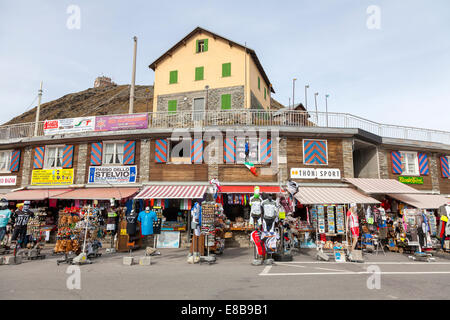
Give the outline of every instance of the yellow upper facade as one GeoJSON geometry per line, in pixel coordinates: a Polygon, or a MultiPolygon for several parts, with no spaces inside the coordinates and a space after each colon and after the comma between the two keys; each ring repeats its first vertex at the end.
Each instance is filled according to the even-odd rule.
{"type": "Polygon", "coordinates": [[[149,66],[155,71],[154,94],[154,100],[153,111],[157,111],[158,96],[205,90],[205,85],[212,89],[240,86],[244,86],[244,108],[251,108],[251,91],[262,107],[266,109],[270,108],[270,95],[273,90],[263,69],[253,50],[200,28],[196,29],[170,49],[149,66]]]}

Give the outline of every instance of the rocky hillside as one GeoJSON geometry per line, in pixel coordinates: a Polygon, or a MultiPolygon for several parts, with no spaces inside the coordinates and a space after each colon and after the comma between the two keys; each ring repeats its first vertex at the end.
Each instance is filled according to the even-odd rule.
{"type": "MultiPolygon", "coordinates": [[[[98,115],[115,114],[123,114],[128,113],[129,103],[129,97],[130,85],[113,85],[105,87],[90,88],[80,92],[68,94],[56,100],[45,103],[41,105],[40,120],[46,120],[98,115]]],[[[135,96],[134,113],[152,111],[153,105],[153,86],[135,86],[135,96]]],[[[37,107],[34,108],[22,114],[3,124],[5,125],[34,122],[37,107]]],[[[275,110],[285,107],[271,97],[271,108],[275,110]]]]}
{"type": "MultiPolygon", "coordinates": [[[[128,113],[130,85],[113,85],[115,86],[91,88],[80,92],[68,94],[56,100],[45,103],[41,105],[40,120],[68,118],[91,115],[121,114],[128,113]]],[[[135,93],[134,112],[138,113],[141,112],[152,111],[153,101],[153,86],[135,86],[135,93]]],[[[31,122],[35,120],[37,106],[34,108],[12,119],[3,125],[31,122]]]]}

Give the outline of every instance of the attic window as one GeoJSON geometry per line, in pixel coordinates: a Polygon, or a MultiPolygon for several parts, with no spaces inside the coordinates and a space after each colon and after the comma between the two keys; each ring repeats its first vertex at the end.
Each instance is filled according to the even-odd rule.
{"type": "Polygon", "coordinates": [[[208,51],[208,39],[204,39],[200,40],[197,40],[196,45],[196,51],[197,53],[204,52],[208,51]]]}

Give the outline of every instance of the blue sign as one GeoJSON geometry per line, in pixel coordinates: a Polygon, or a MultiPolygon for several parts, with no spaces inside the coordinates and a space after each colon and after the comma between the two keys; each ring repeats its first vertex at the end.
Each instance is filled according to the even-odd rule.
{"type": "Polygon", "coordinates": [[[99,184],[109,184],[107,183],[116,184],[127,184],[136,182],[137,170],[137,166],[112,166],[108,167],[89,167],[89,176],[88,183],[99,184]]]}

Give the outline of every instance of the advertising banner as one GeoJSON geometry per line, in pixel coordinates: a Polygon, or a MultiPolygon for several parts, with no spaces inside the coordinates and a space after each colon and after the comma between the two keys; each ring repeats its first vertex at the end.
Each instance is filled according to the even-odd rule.
{"type": "Polygon", "coordinates": [[[94,131],[95,127],[95,117],[91,116],[89,117],[84,117],[72,118],[53,120],[46,120],[44,124],[44,135],[50,135],[68,133],[76,133],[90,131],[94,131]]]}
{"type": "Polygon", "coordinates": [[[32,170],[32,176],[31,185],[47,186],[49,185],[53,186],[64,185],[69,185],[73,184],[74,170],[73,168],[71,169],[56,169],[32,170]]]}
{"type": "Polygon", "coordinates": [[[17,180],[17,176],[0,176],[0,184],[1,186],[5,186],[16,185],[17,180]]]}
{"type": "Polygon", "coordinates": [[[148,114],[146,113],[144,114],[116,115],[106,116],[96,116],[95,131],[112,131],[127,130],[148,129],[148,114]]]}
{"type": "Polygon", "coordinates": [[[403,176],[399,176],[399,182],[407,184],[424,184],[424,182],[423,177],[404,176],[403,176]]]}
{"type": "Polygon", "coordinates": [[[291,168],[291,178],[294,179],[341,179],[341,174],[340,169],[318,168],[291,168]]]}
{"type": "Polygon", "coordinates": [[[111,166],[109,167],[89,167],[89,178],[88,183],[107,184],[109,183],[114,184],[122,184],[135,183],[137,174],[137,166],[111,166]]]}

